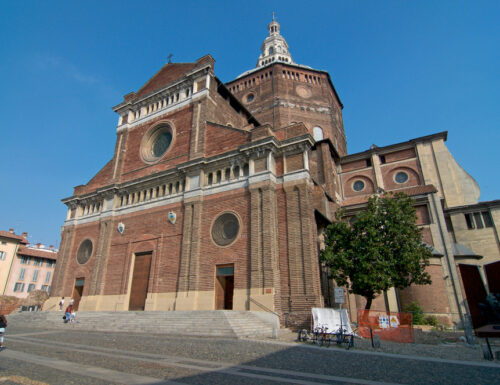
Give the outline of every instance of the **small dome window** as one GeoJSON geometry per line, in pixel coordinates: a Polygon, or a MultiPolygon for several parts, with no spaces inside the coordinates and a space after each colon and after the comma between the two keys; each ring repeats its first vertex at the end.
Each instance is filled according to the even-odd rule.
{"type": "Polygon", "coordinates": [[[396,173],[395,177],[395,181],[398,183],[402,184],[407,182],[409,178],[407,173],[405,172],[399,171],[401,172],[396,173]]]}
{"type": "Polygon", "coordinates": [[[363,191],[365,187],[365,183],[361,180],[356,180],[353,184],[353,190],[357,192],[363,191]]]}
{"type": "Polygon", "coordinates": [[[315,141],[319,141],[324,139],[323,132],[322,128],[317,126],[313,128],[313,136],[315,141]]]}

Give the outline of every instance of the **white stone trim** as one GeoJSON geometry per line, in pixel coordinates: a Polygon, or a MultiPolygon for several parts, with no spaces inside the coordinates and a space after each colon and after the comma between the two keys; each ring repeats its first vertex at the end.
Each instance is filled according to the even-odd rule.
{"type": "Polygon", "coordinates": [[[248,178],[248,183],[251,184],[260,182],[264,181],[268,181],[271,180],[272,182],[277,183],[277,179],[276,176],[269,171],[266,171],[253,175],[248,178]]]}
{"type": "Polygon", "coordinates": [[[303,179],[309,179],[310,175],[309,171],[305,170],[298,170],[300,171],[296,171],[288,173],[283,176],[283,181],[284,183],[303,179]]]}
{"type": "Polygon", "coordinates": [[[199,188],[189,191],[186,191],[184,194],[184,200],[191,198],[203,196],[203,189],[199,188]]]}
{"type": "Polygon", "coordinates": [[[184,107],[191,103],[191,102],[209,94],[209,89],[205,89],[195,94],[194,92],[191,96],[180,101],[162,108],[151,113],[143,117],[140,117],[132,122],[117,127],[117,133],[121,132],[125,130],[133,128],[138,125],[143,124],[162,115],[166,113],[170,113],[176,110],[184,107]]]}
{"type": "Polygon", "coordinates": [[[65,222],[64,226],[75,225],[93,222],[104,218],[123,215],[133,213],[140,211],[163,206],[170,204],[181,202],[183,199],[183,194],[178,194],[177,196],[173,197],[166,198],[148,202],[147,203],[141,202],[124,207],[117,207],[112,210],[108,210],[99,214],[89,215],[90,216],[76,218],[65,222]]]}
{"type": "MultiPolygon", "coordinates": [[[[207,196],[248,187],[249,183],[254,183],[271,180],[275,183],[280,184],[285,180],[277,177],[270,172],[266,171],[250,177],[221,184],[208,186],[202,189],[200,188],[184,192],[175,196],[147,202],[141,202],[124,207],[117,207],[112,210],[108,210],[87,216],[66,220],[63,227],[70,226],[79,225],[98,221],[104,218],[119,216],[133,213],[154,208],[166,206],[171,204],[178,203],[190,198],[202,196],[207,196]]],[[[288,180],[295,180],[309,177],[308,171],[294,172],[288,180]]]]}
{"type": "Polygon", "coordinates": [[[221,184],[207,186],[202,190],[204,191],[203,195],[211,195],[238,189],[248,186],[248,178],[247,178],[240,180],[236,180],[232,182],[221,184]]]}

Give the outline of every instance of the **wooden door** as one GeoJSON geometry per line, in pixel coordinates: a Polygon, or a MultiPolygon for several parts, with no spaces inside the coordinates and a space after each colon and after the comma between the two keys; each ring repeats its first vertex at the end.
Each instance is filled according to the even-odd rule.
{"type": "Polygon", "coordinates": [[[224,277],[216,277],[215,286],[215,306],[216,310],[223,310],[224,308],[224,301],[225,281],[224,277]]]}
{"type": "Polygon", "coordinates": [[[135,255],[135,260],[129,304],[129,310],[134,311],[143,311],[145,308],[145,304],[147,295],[151,262],[152,257],[152,253],[145,253],[135,255]]]}

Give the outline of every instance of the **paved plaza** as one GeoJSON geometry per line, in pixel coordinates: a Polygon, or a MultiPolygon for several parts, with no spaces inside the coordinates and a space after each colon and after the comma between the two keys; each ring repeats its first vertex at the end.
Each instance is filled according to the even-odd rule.
{"type": "Polygon", "coordinates": [[[281,383],[292,384],[487,384],[500,383],[500,366],[498,362],[463,361],[379,353],[355,349],[347,351],[339,348],[321,348],[313,346],[280,341],[230,339],[123,333],[98,332],[73,329],[43,331],[9,325],[6,341],[7,348],[0,352],[0,384],[27,384],[31,385],[56,384],[273,384],[281,383]]]}

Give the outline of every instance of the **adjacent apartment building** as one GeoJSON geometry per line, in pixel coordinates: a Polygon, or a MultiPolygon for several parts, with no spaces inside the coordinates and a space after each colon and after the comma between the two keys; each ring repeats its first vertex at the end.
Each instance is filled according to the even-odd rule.
{"type": "Polygon", "coordinates": [[[8,232],[0,230],[0,294],[24,298],[33,290],[43,290],[49,292],[52,282],[53,273],[55,268],[57,257],[57,250],[52,246],[46,247],[42,244],[30,245],[27,240],[27,232],[17,236],[12,228],[8,232]]]}

